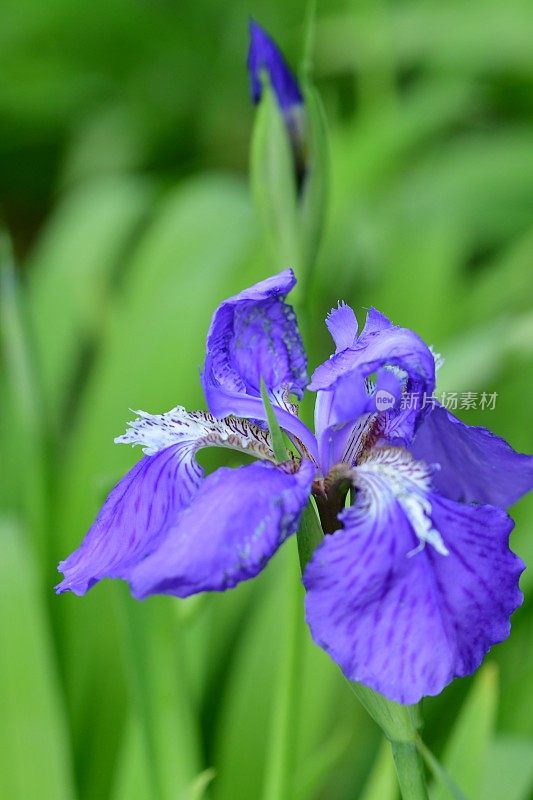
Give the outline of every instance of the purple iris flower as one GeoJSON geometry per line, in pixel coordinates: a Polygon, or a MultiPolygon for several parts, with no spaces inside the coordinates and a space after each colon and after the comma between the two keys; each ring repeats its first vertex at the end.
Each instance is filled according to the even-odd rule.
{"type": "Polygon", "coordinates": [[[422,696],[438,694],[453,678],[474,672],[491,646],[509,636],[511,614],[523,602],[518,583],[524,564],[508,548],[513,522],[504,510],[533,486],[533,457],[520,454],[484,428],[466,426],[441,406],[402,407],[401,397],[430,397],[435,387],[436,358],[413,331],[396,326],[372,307],[360,334],[353,309],[340,303],[325,320],[336,347],[335,353],[316,369],[308,388],[316,393],[315,434],[299,418],[294,398],[300,399],[308,383],[305,353],[293,310],[284,300],[296,281],[288,269],[223,302],[215,312],[207,338],[206,358],[202,379],[210,413],[177,408],[159,416],[141,412],[118,442],[142,445],[145,455],[112,491],[79,549],[58,566],[65,576],[56,591],[83,594],[102,577],[125,578],[137,599],[161,593],[184,597],[203,591],[222,591],[258,574],[285,539],[296,532],[303,509],[313,494],[326,535],[305,569],[306,615],[313,638],[339,664],[348,678],[365,684],[400,703],[416,703],[422,696]],[[206,477],[194,456],[203,447],[228,447],[256,457],[255,463],[235,468],[222,467],[206,477]],[[263,380],[277,419],[292,443],[294,451],[285,463],[276,463],[261,395],[263,380]]]}

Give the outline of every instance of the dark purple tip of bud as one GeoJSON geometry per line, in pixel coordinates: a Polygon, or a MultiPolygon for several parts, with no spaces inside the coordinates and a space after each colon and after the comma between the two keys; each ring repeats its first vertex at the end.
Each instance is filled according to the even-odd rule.
{"type": "Polygon", "coordinates": [[[249,25],[250,39],[247,63],[250,78],[251,92],[253,102],[258,103],[262,94],[261,71],[266,71],[281,112],[286,115],[297,106],[303,105],[303,97],[298,82],[286,62],[281,52],[272,38],[252,18],[249,25]]]}

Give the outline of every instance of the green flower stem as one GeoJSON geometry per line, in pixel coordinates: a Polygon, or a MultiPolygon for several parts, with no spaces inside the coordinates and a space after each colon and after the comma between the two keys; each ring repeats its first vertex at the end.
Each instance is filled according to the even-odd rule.
{"type": "Polygon", "coordinates": [[[421,759],[415,742],[391,742],[392,751],[400,788],[403,800],[427,800],[428,796],[424,771],[421,759]]]}
{"type": "Polygon", "coordinates": [[[294,562],[291,558],[288,569],[287,603],[284,616],[285,627],[279,663],[279,672],[274,697],[274,704],[269,744],[267,753],[263,800],[277,800],[294,797],[292,782],[294,778],[300,701],[301,697],[301,663],[303,626],[302,621],[302,591],[300,583],[296,579],[294,562]]]}
{"type": "MultiPolygon", "coordinates": [[[[16,448],[25,466],[25,479],[21,488],[27,530],[31,536],[31,544],[36,548],[38,566],[49,564],[55,555],[50,552],[45,520],[49,514],[49,504],[47,476],[47,447],[48,421],[43,410],[46,405],[36,366],[35,355],[28,323],[26,302],[18,278],[11,246],[7,233],[0,228],[0,351],[3,357],[6,401],[11,415],[8,435],[5,440],[6,449],[16,448]]],[[[5,452],[6,463],[9,463],[9,454],[5,452]]]]}

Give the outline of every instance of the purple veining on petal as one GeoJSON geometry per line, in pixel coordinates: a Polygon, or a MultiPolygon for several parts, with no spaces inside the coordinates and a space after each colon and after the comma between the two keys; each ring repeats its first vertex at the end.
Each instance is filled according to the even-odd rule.
{"type": "Polygon", "coordinates": [[[524,564],[508,548],[509,535],[514,523],[502,510],[494,507],[461,505],[433,493],[427,495],[430,523],[442,536],[448,555],[441,554],[430,543],[420,548],[414,531],[412,512],[384,480],[373,484],[372,493],[361,492],[355,505],[342,514],[344,528],[327,537],[317,549],[303,576],[307,590],[306,611],[313,638],[337,661],[349,679],[361,682],[399,703],[417,703],[423,695],[437,694],[454,678],[469,674],[476,669],[491,646],[507,637],[510,629],[509,617],[523,600],[517,583],[524,564]]]}
{"type": "Polygon", "coordinates": [[[69,590],[78,595],[84,595],[93,585],[104,577],[123,578],[132,566],[151,552],[168,526],[172,524],[180,511],[191,499],[201,482],[203,471],[193,458],[188,443],[179,443],[160,451],[154,455],[143,457],[111,491],[96,519],[79,548],[64,561],[60,563],[58,569],[65,577],[56,588],[58,594],[69,590]]]}
{"type": "Polygon", "coordinates": [[[331,388],[318,391],[315,407],[315,429],[318,442],[320,464],[324,475],[335,464],[342,462],[353,464],[360,453],[360,449],[354,446],[356,439],[361,434],[360,443],[364,445],[364,428],[366,423],[379,416],[379,425],[380,437],[385,437],[390,421],[400,413],[400,399],[404,383],[390,368],[379,368],[375,385],[366,380],[364,369],[351,370],[337,379],[331,388]]]}
{"type": "Polygon", "coordinates": [[[145,557],[156,545],[166,528],[174,524],[180,511],[188,504],[200,485],[204,472],[195,459],[195,454],[200,448],[214,446],[238,450],[262,459],[274,460],[269,433],[246,420],[232,418],[219,420],[204,412],[187,412],[183,407],[178,407],[158,416],[139,411],[137,419],[130,423],[127,432],[115,440],[120,443],[141,445],[146,455],[113,489],[80,547],[58,567],[66,576],[56,589],[59,593],[69,590],[82,595],[95,583],[105,577],[124,577],[133,564],[145,557]]]}
{"type": "Polygon", "coordinates": [[[468,502],[473,501],[492,504],[507,508],[533,487],[533,457],[516,451],[503,439],[495,435],[485,428],[466,425],[441,406],[435,406],[425,417],[416,434],[411,449],[415,456],[440,464],[440,468],[434,479],[435,485],[440,493],[452,499],[468,502]]]}
{"type": "Polygon", "coordinates": [[[397,327],[373,307],[368,312],[364,329],[351,345],[341,349],[349,340],[348,331],[355,331],[354,323],[333,317],[334,336],[337,347],[336,353],[314,371],[309,389],[318,392],[315,420],[316,430],[323,467],[327,468],[349,450],[352,459],[353,442],[361,430],[359,418],[368,413],[380,414],[380,429],[382,440],[397,444],[410,443],[423,412],[421,406],[406,413],[401,407],[401,392],[408,391],[421,399],[432,394],[435,384],[435,360],[430,350],[420,338],[410,330],[397,327]],[[376,372],[376,385],[363,394],[360,386],[376,372]],[[342,407],[344,419],[337,413],[333,422],[332,410],[335,406],[342,407]],[[325,392],[331,392],[333,396],[326,399],[325,392]],[[342,398],[350,398],[349,404],[342,398]]]}
{"type": "Polygon", "coordinates": [[[264,379],[267,389],[271,392],[284,388],[301,398],[308,381],[306,366],[306,356],[292,307],[285,303],[285,298],[296,282],[293,271],[288,269],[222,302],[213,316],[207,339],[204,378],[212,387],[253,396],[260,397],[260,377],[264,379]]]}
{"type": "Polygon", "coordinates": [[[296,532],[301,514],[309,499],[315,468],[311,462],[303,461],[297,473],[287,472],[281,467],[261,462],[235,469],[221,468],[206,478],[192,503],[180,516],[175,526],[170,529],[155,552],[132,570],[129,580],[135,597],[141,598],[157,592],[184,597],[203,591],[223,591],[259,574],[286,538],[296,532]]]}
{"type": "Polygon", "coordinates": [[[302,441],[310,454],[315,458],[317,451],[314,436],[296,416],[293,407],[284,400],[289,392],[300,398],[308,381],[306,366],[306,356],[293,310],[284,300],[296,281],[293,271],[288,269],[223,302],[215,312],[207,338],[206,357],[202,378],[203,387],[209,409],[216,416],[234,415],[260,420],[266,419],[260,391],[260,380],[264,380],[280,426],[302,441]]]}

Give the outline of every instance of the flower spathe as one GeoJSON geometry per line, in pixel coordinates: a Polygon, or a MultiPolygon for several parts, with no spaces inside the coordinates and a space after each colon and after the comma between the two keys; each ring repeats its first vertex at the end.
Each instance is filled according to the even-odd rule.
{"type": "Polygon", "coordinates": [[[306,616],[313,638],[340,666],[349,679],[362,682],[399,703],[415,703],[424,695],[439,693],[452,679],[475,671],[491,646],[509,636],[511,614],[523,600],[517,583],[524,565],[508,546],[513,522],[504,509],[533,486],[533,458],[515,452],[507,443],[482,428],[468,427],[440,406],[402,409],[402,394],[429,395],[435,388],[435,357],[422,340],[410,330],[396,326],[372,308],[360,333],[353,310],[342,303],[330,312],[326,323],[335,343],[335,353],[315,370],[309,385],[305,352],[294,312],[285,300],[296,280],[288,269],[223,302],[214,314],[208,335],[202,380],[209,412],[188,412],[180,406],[161,416],[141,412],[118,442],[142,445],[145,455],[114,488],[78,550],[59,565],[65,577],[56,590],[83,594],[104,576],[127,580],[135,597],[143,598],[155,593],[185,597],[201,591],[223,591],[258,574],[286,539],[297,531],[301,514],[313,494],[326,535],[305,569],[306,616]],[[206,447],[229,447],[257,458],[247,466],[219,469],[206,477],[195,457],[198,450],[206,447]],[[263,381],[277,419],[294,446],[286,463],[276,464],[261,395],[263,381]],[[315,433],[301,421],[292,398],[301,398],[306,387],[316,392],[315,433]],[[345,506],[350,489],[355,497],[353,505],[345,506]]]}

